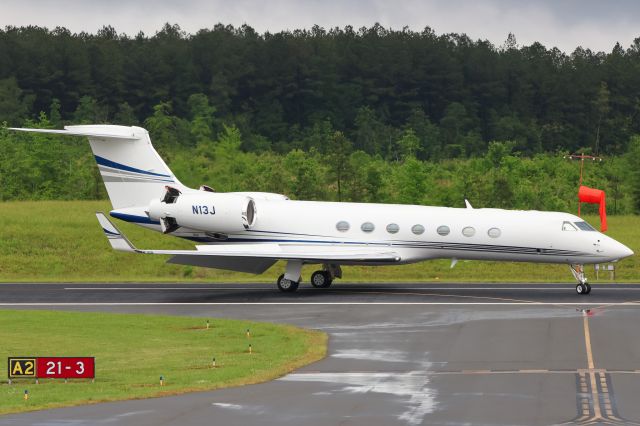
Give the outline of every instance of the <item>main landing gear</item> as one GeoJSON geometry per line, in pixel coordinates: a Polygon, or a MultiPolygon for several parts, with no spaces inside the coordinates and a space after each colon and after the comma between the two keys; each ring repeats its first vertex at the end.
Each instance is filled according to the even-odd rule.
{"type": "Polygon", "coordinates": [[[588,283],[584,271],[584,265],[577,265],[571,264],[573,265],[569,265],[571,270],[574,277],[578,282],[576,286],[576,293],[581,295],[585,295],[591,293],[591,287],[588,283]]]}
{"type": "MultiPolygon", "coordinates": [[[[285,273],[280,276],[277,281],[277,286],[280,291],[285,292],[295,292],[298,288],[301,278],[301,274],[302,262],[298,261],[288,261],[286,268],[285,273]]],[[[313,287],[318,288],[328,288],[332,283],[335,278],[342,278],[342,272],[339,265],[325,264],[322,270],[315,271],[311,276],[310,280],[313,287]]]]}

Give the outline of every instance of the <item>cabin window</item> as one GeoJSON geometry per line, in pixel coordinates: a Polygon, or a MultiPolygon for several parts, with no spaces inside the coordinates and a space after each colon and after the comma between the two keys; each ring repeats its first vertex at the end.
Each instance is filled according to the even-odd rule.
{"type": "Polygon", "coordinates": [[[595,230],[591,225],[584,221],[580,221],[582,222],[574,222],[574,223],[580,230],[585,231],[595,231],[595,230]]]}
{"type": "Polygon", "coordinates": [[[450,233],[450,229],[448,226],[444,225],[437,227],[437,233],[442,236],[445,236],[449,234],[450,233]]]}
{"type": "Polygon", "coordinates": [[[339,221],[336,225],[336,229],[341,232],[345,232],[349,230],[350,228],[350,226],[348,222],[344,221],[339,221]]]}
{"type": "Polygon", "coordinates": [[[386,228],[387,232],[391,234],[395,234],[399,232],[399,225],[394,223],[389,223],[386,228]]]}
{"type": "Polygon", "coordinates": [[[424,226],[423,226],[419,224],[415,224],[411,229],[412,233],[418,235],[423,234],[425,230],[424,226]]]}
{"type": "Polygon", "coordinates": [[[475,235],[475,228],[471,227],[466,227],[462,229],[462,234],[467,237],[471,237],[475,235]]]}
{"type": "Polygon", "coordinates": [[[374,231],[375,227],[373,223],[369,222],[366,222],[361,225],[361,230],[364,232],[369,233],[373,231],[374,231]]]}
{"type": "Polygon", "coordinates": [[[562,230],[565,231],[577,231],[577,229],[571,222],[565,221],[564,223],[563,221],[562,230]]]}
{"type": "Polygon", "coordinates": [[[501,230],[498,228],[493,227],[495,228],[490,228],[487,233],[488,233],[488,236],[492,238],[497,238],[501,236],[501,230]]]}

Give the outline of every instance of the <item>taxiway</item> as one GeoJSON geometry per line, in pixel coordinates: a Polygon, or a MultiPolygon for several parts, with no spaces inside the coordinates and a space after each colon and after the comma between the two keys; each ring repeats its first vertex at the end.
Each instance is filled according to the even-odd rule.
{"type": "Polygon", "coordinates": [[[0,309],[53,309],[119,312],[141,312],[209,317],[225,317],[287,323],[326,331],[330,337],[328,358],[272,382],[257,385],[154,399],[117,402],[0,417],[0,425],[149,425],[168,424],[191,425],[347,425],[578,424],[640,424],[640,405],[636,404],[640,388],[640,285],[594,285],[591,295],[577,296],[571,284],[335,284],[329,289],[302,288],[295,294],[280,294],[273,286],[260,284],[0,284],[0,309]]]}

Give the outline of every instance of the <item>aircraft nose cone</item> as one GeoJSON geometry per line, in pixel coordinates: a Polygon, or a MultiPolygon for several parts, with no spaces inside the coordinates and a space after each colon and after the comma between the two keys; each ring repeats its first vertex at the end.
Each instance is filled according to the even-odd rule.
{"type": "Polygon", "coordinates": [[[623,244],[619,243],[618,242],[618,247],[616,247],[616,256],[618,259],[622,259],[634,255],[634,252],[628,247],[623,244]]]}

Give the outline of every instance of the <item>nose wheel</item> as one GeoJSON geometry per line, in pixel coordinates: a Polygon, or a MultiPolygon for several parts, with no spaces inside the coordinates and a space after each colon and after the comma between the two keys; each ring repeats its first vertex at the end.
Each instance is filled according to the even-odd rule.
{"type": "Polygon", "coordinates": [[[576,285],[576,293],[581,295],[585,295],[590,293],[591,292],[591,288],[590,284],[586,283],[580,283],[576,285]]]}
{"type": "Polygon", "coordinates": [[[585,295],[591,293],[591,287],[588,283],[584,271],[584,265],[575,265],[571,264],[573,265],[569,265],[572,273],[574,277],[578,282],[576,286],[576,293],[580,295],[585,295]]]}

